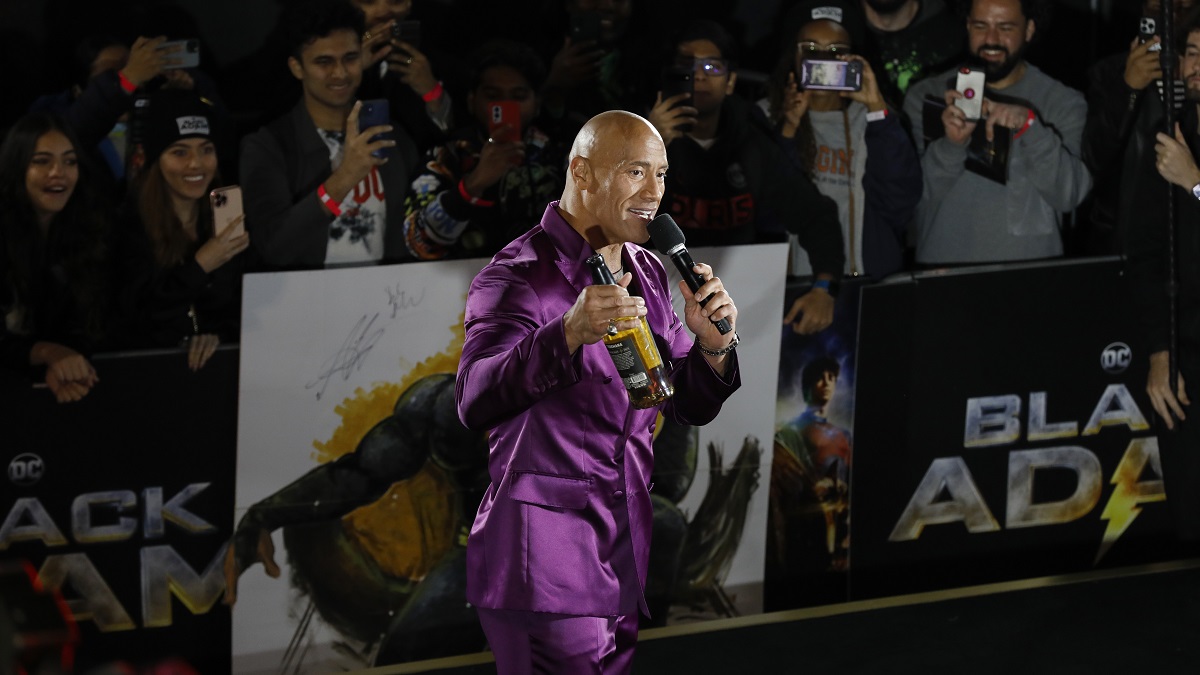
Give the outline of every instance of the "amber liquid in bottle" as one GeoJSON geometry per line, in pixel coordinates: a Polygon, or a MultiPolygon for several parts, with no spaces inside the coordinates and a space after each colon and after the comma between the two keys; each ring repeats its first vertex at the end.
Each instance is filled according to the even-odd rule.
{"type": "MultiPolygon", "coordinates": [[[[652,334],[644,317],[626,317],[618,320],[625,322],[630,320],[638,322],[635,327],[609,333],[603,337],[603,341],[621,377],[634,408],[642,409],[655,407],[670,398],[674,393],[652,334]]],[[[601,254],[596,254],[588,258],[587,263],[591,270],[593,282],[599,284],[616,284],[601,254]]]]}

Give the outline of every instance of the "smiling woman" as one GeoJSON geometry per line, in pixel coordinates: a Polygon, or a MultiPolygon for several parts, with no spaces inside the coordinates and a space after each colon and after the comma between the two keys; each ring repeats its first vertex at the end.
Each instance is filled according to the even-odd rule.
{"type": "Polygon", "coordinates": [[[101,209],[97,209],[77,152],[78,144],[63,122],[47,114],[32,114],[15,123],[0,149],[0,317],[0,367],[10,374],[39,380],[44,376],[46,384],[60,402],[78,401],[99,381],[86,355],[104,334],[109,292],[106,238],[108,228],[101,209]]]}
{"type": "Polygon", "coordinates": [[[187,346],[189,367],[195,370],[203,366],[221,341],[237,341],[240,306],[241,253],[250,243],[238,212],[231,225],[216,233],[209,191],[218,184],[216,136],[217,127],[212,105],[190,93],[164,91],[150,98],[145,108],[143,148],[147,163],[135,181],[132,201],[123,213],[124,257],[121,301],[138,344],[147,347],[187,346]]]}

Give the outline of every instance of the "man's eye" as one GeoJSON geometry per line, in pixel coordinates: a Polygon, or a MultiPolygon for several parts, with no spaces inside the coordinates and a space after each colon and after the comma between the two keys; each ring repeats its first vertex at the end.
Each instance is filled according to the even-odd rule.
{"type": "Polygon", "coordinates": [[[640,177],[643,175],[643,171],[640,169],[634,169],[630,171],[630,174],[636,177],[640,177]]]}

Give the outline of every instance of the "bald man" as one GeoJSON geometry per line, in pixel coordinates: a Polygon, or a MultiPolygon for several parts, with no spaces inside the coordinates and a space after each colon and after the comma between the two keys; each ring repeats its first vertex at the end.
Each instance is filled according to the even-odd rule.
{"type": "Polygon", "coordinates": [[[679,282],[686,301],[684,323],[673,311],[666,274],[658,258],[638,245],[648,240],[647,227],[661,200],[667,163],[664,141],[646,119],[616,110],[592,118],[574,140],[562,200],[549,204],[540,223],[500,252],[474,279],[467,298],[465,339],[456,387],[459,417],[469,429],[490,430],[489,487],[481,503],[467,545],[467,599],[476,607],[501,673],[629,673],[647,574],[652,518],[649,481],[653,464],[651,439],[657,412],[686,425],[704,425],[716,416],[724,400],[740,386],[734,331],[722,336],[711,321],[725,317],[736,328],[737,308],[708,265],[695,266],[706,281],[695,294],[679,282]],[[635,410],[601,339],[613,319],[645,316],[668,368],[676,394],[658,409],[635,410]],[[585,260],[596,252],[602,253],[618,285],[593,285],[585,260]],[[713,294],[705,309],[696,300],[713,294]],[[696,337],[695,343],[684,331],[683,322],[696,337]]]}

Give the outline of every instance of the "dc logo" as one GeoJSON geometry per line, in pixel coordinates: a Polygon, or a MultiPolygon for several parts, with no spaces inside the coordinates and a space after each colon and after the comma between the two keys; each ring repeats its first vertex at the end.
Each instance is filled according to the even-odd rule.
{"type": "Polygon", "coordinates": [[[44,461],[37,455],[30,453],[23,453],[13,458],[8,465],[8,477],[11,483],[20,486],[30,486],[36,484],[43,477],[45,470],[44,461]]]}
{"type": "Polygon", "coordinates": [[[1114,342],[1106,347],[1102,352],[1100,361],[1102,369],[1109,373],[1116,374],[1124,372],[1130,365],[1132,357],[1132,353],[1130,347],[1124,343],[1120,342],[1114,342]]]}

